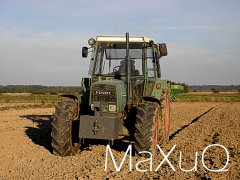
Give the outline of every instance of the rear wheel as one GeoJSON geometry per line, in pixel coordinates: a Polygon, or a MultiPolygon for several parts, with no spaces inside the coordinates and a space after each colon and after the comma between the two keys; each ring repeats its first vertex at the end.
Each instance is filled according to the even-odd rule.
{"type": "Polygon", "coordinates": [[[53,148],[53,152],[55,155],[62,156],[67,156],[76,154],[79,151],[80,145],[78,137],[79,127],[79,120],[77,120],[78,110],[78,105],[76,102],[68,100],[69,101],[63,101],[59,102],[57,106],[53,117],[52,128],[51,137],[52,135],[52,142],[51,144],[53,148]]]}
{"type": "Polygon", "coordinates": [[[134,138],[135,136],[135,147],[136,151],[140,152],[141,151],[148,151],[152,153],[153,155],[156,154],[157,150],[157,145],[162,145],[165,141],[164,125],[164,121],[160,120],[162,119],[161,108],[159,104],[155,102],[144,102],[140,104],[139,104],[136,117],[135,133],[134,138]]]}

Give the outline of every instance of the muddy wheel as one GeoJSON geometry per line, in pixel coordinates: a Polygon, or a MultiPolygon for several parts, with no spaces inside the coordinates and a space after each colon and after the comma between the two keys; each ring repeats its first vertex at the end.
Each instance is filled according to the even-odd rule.
{"type": "Polygon", "coordinates": [[[60,156],[65,156],[74,155],[79,151],[80,147],[79,138],[78,139],[79,125],[79,120],[77,120],[78,108],[78,106],[76,102],[72,101],[68,100],[70,101],[63,101],[59,102],[56,108],[54,115],[53,114],[52,130],[51,134],[52,138],[52,142],[51,144],[53,148],[53,154],[60,156]]]}
{"type": "Polygon", "coordinates": [[[161,108],[159,104],[155,102],[144,102],[138,106],[136,118],[135,133],[134,138],[135,136],[135,148],[137,152],[144,151],[148,151],[155,155],[157,151],[157,144],[161,146],[165,141],[164,127],[164,123],[161,119],[161,108]]]}

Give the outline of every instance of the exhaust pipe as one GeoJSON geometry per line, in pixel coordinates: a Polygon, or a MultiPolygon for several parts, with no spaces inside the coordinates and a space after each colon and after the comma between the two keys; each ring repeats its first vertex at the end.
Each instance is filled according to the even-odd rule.
{"type": "Polygon", "coordinates": [[[127,72],[126,80],[127,86],[127,102],[128,110],[130,110],[132,102],[131,101],[131,58],[129,54],[129,33],[126,33],[126,58],[125,56],[127,63],[125,63],[127,67],[126,66],[127,72]]]}

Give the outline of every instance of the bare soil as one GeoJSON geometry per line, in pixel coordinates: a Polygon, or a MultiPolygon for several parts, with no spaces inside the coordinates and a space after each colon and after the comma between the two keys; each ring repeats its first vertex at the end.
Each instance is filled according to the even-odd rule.
{"type": "MultiPolygon", "coordinates": [[[[133,170],[129,172],[128,156],[120,172],[116,172],[111,159],[108,160],[107,172],[104,171],[106,148],[105,142],[96,141],[75,156],[65,157],[57,157],[52,154],[51,141],[51,124],[54,108],[42,108],[0,111],[0,179],[106,179],[107,176],[110,179],[211,179],[240,179],[240,103],[204,103],[200,102],[192,103],[176,102],[171,104],[171,117],[170,142],[162,150],[166,154],[176,145],[175,150],[167,157],[176,171],[173,170],[166,161],[156,172],[151,173],[149,170],[149,161],[141,164],[140,168],[149,172],[139,172],[135,169],[135,164],[145,158],[136,155],[132,158],[133,170]],[[225,172],[212,172],[203,167],[201,156],[202,158],[203,149],[212,144],[220,144],[227,148],[229,155],[229,161],[225,172]],[[195,158],[195,153],[198,152],[197,167],[197,171],[187,172],[183,172],[179,166],[179,156],[180,150],[182,153],[182,169],[190,169],[194,166],[195,158]]],[[[204,163],[210,169],[221,169],[226,163],[226,152],[221,147],[212,147],[207,150],[204,157],[204,163]]],[[[122,141],[117,141],[112,148],[113,153],[118,165],[119,165],[130,142],[122,141]]],[[[160,164],[164,156],[160,153],[153,160],[153,171],[160,164]]]]}

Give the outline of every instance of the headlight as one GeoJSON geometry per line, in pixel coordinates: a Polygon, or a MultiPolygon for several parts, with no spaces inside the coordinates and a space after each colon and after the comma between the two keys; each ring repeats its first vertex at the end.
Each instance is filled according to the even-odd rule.
{"type": "Polygon", "coordinates": [[[92,46],[96,43],[95,39],[91,38],[88,40],[88,44],[91,46],[92,46]]]}
{"type": "Polygon", "coordinates": [[[110,104],[109,107],[109,112],[116,112],[116,105],[114,105],[110,104]]]}

